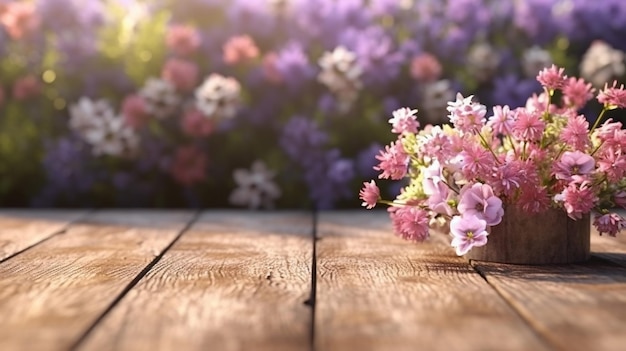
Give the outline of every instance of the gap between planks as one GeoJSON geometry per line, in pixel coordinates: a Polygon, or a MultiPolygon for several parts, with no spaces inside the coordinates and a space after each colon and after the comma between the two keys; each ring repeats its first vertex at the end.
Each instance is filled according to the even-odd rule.
{"type": "Polygon", "coordinates": [[[122,291],[85,331],[69,348],[69,350],[77,350],[80,346],[89,336],[98,325],[138,283],[142,279],[146,276],[150,270],[154,267],[189,228],[196,222],[200,215],[200,211],[196,211],[185,225],[168,245],[149,263],[143,269],[122,291]]]}
{"type": "Polygon", "coordinates": [[[93,331],[80,346],[80,350],[166,350],[177,348],[188,350],[203,350],[217,347],[221,350],[311,350],[311,308],[304,305],[305,300],[311,300],[312,226],[310,213],[257,213],[238,211],[206,211],[201,217],[125,297],[101,320],[93,331]]]}

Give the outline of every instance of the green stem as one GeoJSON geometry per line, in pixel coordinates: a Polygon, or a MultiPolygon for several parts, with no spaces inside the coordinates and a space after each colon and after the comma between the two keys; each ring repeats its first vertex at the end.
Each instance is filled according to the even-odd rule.
{"type": "Polygon", "coordinates": [[[604,143],[604,141],[602,141],[592,152],[590,155],[591,156],[593,156],[600,148],[604,143]]]}
{"type": "Polygon", "coordinates": [[[488,149],[493,156],[497,164],[501,164],[497,156],[491,147],[491,146],[487,141],[482,135],[481,133],[476,130],[477,135],[479,136],[482,142],[484,147],[488,149]]]}
{"type": "Polygon", "coordinates": [[[599,124],[599,123],[607,110],[607,109],[605,106],[599,115],[591,129],[590,128],[589,135],[591,135],[591,134],[599,124]]]}

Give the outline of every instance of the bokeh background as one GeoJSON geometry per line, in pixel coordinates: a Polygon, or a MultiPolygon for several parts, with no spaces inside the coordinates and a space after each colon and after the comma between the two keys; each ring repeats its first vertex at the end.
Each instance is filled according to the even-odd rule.
{"type": "MultiPolygon", "coordinates": [[[[626,0],[166,0],[152,1],[130,0],[0,0],[0,207],[185,207],[326,208],[359,206],[358,191],[364,181],[375,177],[376,153],[393,138],[388,121],[394,108],[416,107],[421,125],[446,123],[446,104],[460,92],[488,105],[523,106],[530,95],[541,92],[535,77],[541,68],[556,64],[565,68],[568,75],[582,77],[599,88],[608,80],[625,81],[626,0]]],[[[380,182],[388,197],[393,197],[401,185],[380,182]]],[[[597,114],[598,106],[591,104],[582,111],[592,121],[597,114]]]]}

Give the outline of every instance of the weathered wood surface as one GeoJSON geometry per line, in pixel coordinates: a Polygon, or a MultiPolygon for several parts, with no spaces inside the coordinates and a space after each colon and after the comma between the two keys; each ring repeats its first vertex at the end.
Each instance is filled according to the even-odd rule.
{"type": "Polygon", "coordinates": [[[147,275],[100,324],[80,347],[85,350],[310,350],[311,309],[304,304],[311,292],[312,239],[313,221],[308,213],[264,213],[212,211],[204,214],[193,227],[164,256],[147,275]]]}
{"type": "Polygon", "coordinates": [[[534,266],[490,264],[475,262],[475,266],[495,288],[523,317],[529,324],[534,329],[557,350],[611,350],[620,351],[626,348],[626,268],[597,258],[592,257],[590,262],[583,264],[563,266],[534,266]]]}
{"type": "Polygon", "coordinates": [[[473,262],[474,267],[484,275],[488,281],[523,317],[529,324],[536,331],[556,349],[579,350],[613,350],[618,351],[626,349],[626,239],[623,234],[616,237],[602,236],[592,226],[591,235],[591,260],[583,264],[542,266],[505,265],[480,262],[473,262]]]}
{"type": "Polygon", "coordinates": [[[591,235],[592,260],[585,264],[553,266],[527,266],[479,263],[456,257],[445,235],[434,236],[429,243],[415,244],[393,237],[386,212],[349,211],[321,213],[314,224],[311,214],[292,212],[205,211],[197,219],[191,211],[97,211],[71,224],[76,217],[50,217],[33,211],[0,212],[0,233],[8,259],[0,260],[0,350],[243,350],[623,350],[626,343],[626,238],[591,235]],[[314,291],[314,307],[304,304],[314,291]],[[315,227],[319,238],[314,247],[312,233],[315,227]]]}
{"type": "Polygon", "coordinates": [[[154,212],[116,211],[96,213],[73,225],[64,232],[0,264],[0,350],[67,350],[97,319],[136,276],[173,240],[191,218],[193,214],[186,212],[154,212]]]}
{"type": "Polygon", "coordinates": [[[5,210],[0,210],[0,262],[47,239],[52,236],[61,232],[72,222],[85,215],[88,211],[38,210],[5,210]]]}
{"type": "Polygon", "coordinates": [[[367,212],[321,213],[318,224],[317,263],[317,300],[315,314],[315,344],[318,350],[545,350],[543,342],[469,264],[467,260],[457,257],[443,240],[417,245],[392,237],[389,219],[385,212],[367,212]]]}

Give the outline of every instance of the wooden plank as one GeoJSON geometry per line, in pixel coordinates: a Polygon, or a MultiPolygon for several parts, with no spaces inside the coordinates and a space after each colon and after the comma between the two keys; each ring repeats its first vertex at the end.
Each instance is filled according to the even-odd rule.
{"type": "Polygon", "coordinates": [[[475,267],[485,275],[487,279],[519,312],[551,345],[560,350],[623,350],[626,343],[626,268],[593,257],[588,263],[575,265],[559,266],[522,266],[491,264],[474,262],[475,267]]]}
{"type": "Polygon", "coordinates": [[[107,308],[134,278],[169,244],[192,217],[190,212],[107,211],[95,213],[70,227],[65,233],[57,235],[43,243],[3,263],[0,267],[0,350],[67,350],[107,308]]]}
{"type": "Polygon", "coordinates": [[[32,246],[37,244],[53,235],[63,231],[67,228],[70,223],[85,215],[88,211],[74,210],[22,210],[18,209],[10,210],[5,209],[0,211],[0,262],[32,246]]]}
{"type": "Polygon", "coordinates": [[[318,227],[319,239],[317,245],[317,292],[315,316],[315,344],[317,349],[325,350],[545,350],[546,346],[519,316],[469,264],[464,258],[457,257],[449,246],[447,237],[439,234],[430,242],[419,244],[409,243],[393,236],[389,220],[385,211],[321,213],[318,227]]]}
{"type": "Polygon", "coordinates": [[[312,219],[310,214],[289,212],[267,213],[212,211],[204,213],[194,225],[165,255],[146,276],[102,322],[80,347],[87,350],[309,350],[312,310],[304,304],[311,292],[312,236],[312,219]]]}

